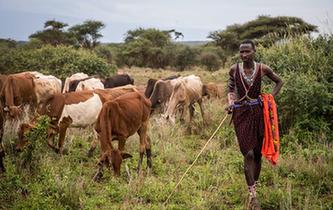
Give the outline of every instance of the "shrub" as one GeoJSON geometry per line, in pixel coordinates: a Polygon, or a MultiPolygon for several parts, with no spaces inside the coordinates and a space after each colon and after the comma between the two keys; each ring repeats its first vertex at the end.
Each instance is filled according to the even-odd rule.
{"type": "Polygon", "coordinates": [[[96,75],[107,76],[113,73],[115,67],[107,63],[103,58],[99,58],[94,52],[82,49],[78,49],[68,46],[59,46],[55,47],[47,45],[37,49],[29,49],[19,48],[12,50],[5,56],[0,56],[0,66],[12,73],[24,71],[36,71],[47,74],[51,74],[63,79],[64,78],[77,72],[83,72],[92,75],[96,75]]]}
{"type": "Polygon", "coordinates": [[[293,127],[300,131],[300,133],[308,132],[312,133],[312,137],[319,136],[323,139],[330,139],[330,131],[333,127],[332,118],[333,120],[333,93],[332,89],[333,59],[333,49],[332,45],[333,39],[333,35],[328,36],[321,36],[317,39],[313,39],[306,37],[296,38],[287,40],[283,43],[277,44],[269,48],[258,47],[258,59],[264,63],[268,64],[272,69],[282,77],[284,84],[281,92],[277,98],[278,107],[280,115],[282,131],[286,133],[293,127]]]}
{"type": "Polygon", "coordinates": [[[218,56],[216,54],[209,52],[205,52],[200,55],[200,61],[201,65],[202,65],[208,69],[206,70],[213,71],[218,70],[220,66],[220,62],[218,56]]]}

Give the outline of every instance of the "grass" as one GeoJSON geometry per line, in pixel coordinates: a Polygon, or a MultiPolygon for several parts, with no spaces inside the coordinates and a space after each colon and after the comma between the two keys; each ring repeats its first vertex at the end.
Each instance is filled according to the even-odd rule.
{"type": "MultiPolygon", "coordinates": [[[[208,126],[204,127],[197,106],[194,121],[194,134],[188,135],[185,126],[178,122],[174,125],[161,123],[156,115],[151,118],[149,133],[152,140],[153,170],[148,174],[144,160],[142,174],[136,175],[136,169],[138,158],[139,141],[137,135],[130,137],[126,145],[126,151],[133,155],[133,159],[126,159],[123,163],[120,177],[116,178],[105,168],[103,180],[99,184],[91,180],[95,172],[99,153],[98,148],[92,158],[87,158],[86,153],[89,148],[91,139],[91,133],[89,129],[82,130],[70,129],[65,146],[68,151],[66,155],[60,156],[47,147],[45,139],[40,135],[35,138],[40,142],[34,146],[36,157],[32,157],[31,163],[38,166],[31,171],[18,167],[16,163],[22,157],[13,152],[10,145],[15,141],[14,137],[5,139],[4,145],[8,154],[5,160],[7,171],[0,179],[0,209],[7,209],[244,209],[247,197],[247,189],[243,172],[243,160],[235,138],[233,129],[229,124],[230,117],[189,172],[179,187],[165,206],[163,203],[171,192],[182,175],[192,162],[224,116],[224,109],[225,99],[219,100],[213,99],[204,103],[205,108],[208,119],[208,126]],[[125,170],[126,164],[129,169],[130,178],[125,170]]],[[[258,192],[258,197],[263,209],[333,209],[333,152],[332,145],[315,144],[311,148],[289,142],[287,148],[282,148],[278,166],[273,167],[264,159],[258,192]]],[[[178,72],[144,69],[124,69],[135,78],[135,83],[143,85],[150,78],[159,78],[178,73],[178,72]]],[[[179,73],[184,75],[193,73],[201,76],[205,82],[212,81],[225,84],[227,70],[222,70],[212,73],[196,69],[179,73]]]]}

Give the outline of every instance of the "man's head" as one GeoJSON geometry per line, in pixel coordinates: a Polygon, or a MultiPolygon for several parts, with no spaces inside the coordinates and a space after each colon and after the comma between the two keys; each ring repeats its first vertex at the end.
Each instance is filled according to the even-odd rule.
{"type": "Polygon", "coordinates": [[[254,42],[251,40],[247,39],[247,40],[242,41],[239,48],[240,56],[242,61],[245,62],[252,61],[254,59],[255,53],[256,51],[254,42]]]}

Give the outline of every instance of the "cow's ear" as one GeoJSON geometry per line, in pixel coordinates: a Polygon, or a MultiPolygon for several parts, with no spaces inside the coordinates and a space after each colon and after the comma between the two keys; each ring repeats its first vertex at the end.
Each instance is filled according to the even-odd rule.
{"type": "Polygon", "coordinates": [[[123,159],[132,158],[132,155],[127,153],[123,153],[121,154],[123,159]]]}

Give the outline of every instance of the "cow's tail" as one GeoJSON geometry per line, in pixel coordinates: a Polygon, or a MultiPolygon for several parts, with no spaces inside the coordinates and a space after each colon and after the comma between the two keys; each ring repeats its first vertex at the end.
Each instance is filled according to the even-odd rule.
{"type": "Polygon", "coordinates": [[[101,113],[99,117],[99,124],[101,132],[100,137],[101,149],[104,153],[105,152],[109,149],[113,150],[112,145],[112,136],[111,132],[112,128],[111,119],[111,114],[110,103],[105,103],[101,111],[101,113]]]}

